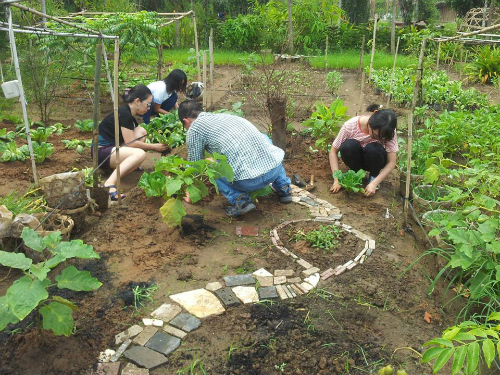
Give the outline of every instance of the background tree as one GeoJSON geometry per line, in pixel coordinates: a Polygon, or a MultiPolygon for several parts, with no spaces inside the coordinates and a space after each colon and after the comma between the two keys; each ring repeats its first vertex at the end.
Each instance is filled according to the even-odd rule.
{"type": "Polygon", "coordinates": [[[405,25],[410,25],[412,22],[412,16],[414,11],[414,7],[413,0],[399,0],[400,8],[403,21],[405,25]]]}
{"type": "Polygon", "coordinates": [[[447,0],[447,3],[456,11],[458,16],[461,17],[465,16],[468,10],[475,8],[483,7],[484,5],[484,0],[447,0]]]}
{"type": "Polygon", "coordinates": [[[357,24],[362,23],[366,23],[368,20],[370,10],[369,5],[369,0],[342,0],[342,8],[345,13],[348,20],[352,23],[357,24]]]}

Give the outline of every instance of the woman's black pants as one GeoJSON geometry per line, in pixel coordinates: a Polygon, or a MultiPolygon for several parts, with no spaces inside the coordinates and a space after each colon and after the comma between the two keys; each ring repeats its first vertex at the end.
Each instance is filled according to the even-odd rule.
{"type": "Polygon", "coordinates": [[[368,144],[364,147],[361,146],[360,142],[354,139],[347,139],[342,144],[339,149],[343,162],[352,170],[356,172],[361,169],[369,172],[371,177],[377,177],[383,167],[384,168],[387,163],[387,152],[381,144],[377,142],[373,142],[368,144]]]}

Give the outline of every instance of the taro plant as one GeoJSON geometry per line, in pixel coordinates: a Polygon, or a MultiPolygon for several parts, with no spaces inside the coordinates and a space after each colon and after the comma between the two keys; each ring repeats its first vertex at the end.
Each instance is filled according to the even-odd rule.
{"type": "Polygon", "coordinates": [[[87,271],[81,271],[72,265],[65,267],[56,277],[54,269],[60,264],[71,258],[88,259],[98,259],[99,255],[93,250],[92,246],[84,244],[82,240],[61,241],[61,233],[57,231],[43,237],[30,228],[24,227],[22,234],[23,243],[35,252],[44,256],[45,260],[35,263],[23,254],[0,251],[0,264],[9,268],[19,270],[24,274],[8,288],[5,295],[0,297],[0,330],[4,329],[8,324],[14,324],[27,318],[32,311],[37,311],[38,329],[52,330],[54,334],[68,336],[73,332],[74,324],[72,312],[78,309],[76,305],[68,300],[57,295],[57,289],[68,289],[74,291],[92,291],[98,289],[102,284],[87,271]]]}
{"type": "Polygon", "coordinates": [[[365,178],[366,172],[362,169],[355,172],[353,170],[349,170],[344,173],[342,171],[338,170],[333,173],[333,178],[338,179],[340,185],[347,191],[357,193],[359,192],[364,193],[364,188],[362,188],[362,183],[364,176],[365,178]]]}
{"type": "Polygon", "coordinates": [[[470,375],[475,374],[479,367],[480,362],[484,361],[487,367],[490,368],[496,356],[500,356],[500,345],[499,330],[500,312],[494,312],[488,316],[486,323],[480,324],[470,321],[465,321],[455,326],[450,327],[446,329],[441,337],[432,339],[424,344],[427,348],[423,355],[422,361],[425,363],[435,360],[432,367],[434,373],[439,372],[449,360],[453,358],[451,370],[451,375],[462,374],[470,375]]]}
{"type": "Polygon", "coordinates": [[[175,155],[160,158],[156,163],[154,172],[150,174],[144,173],[139,182],[139,186],[145,190],[147,196],[162,196],[167,200],[160,209],[163,219],[168,226],[175,226],[180,224],[186,213],[182,205],[182,198],[188,195],[192,203],[196,203],[208,195],[209,191],[205,183],[209,182],[213,184],[218,193],[218,189],[215,180],[224,177],[229,181],[233,181],[234,177],[234,173],[225,156],[217,153],[211,155],[207,154],[205,159],[194,162],[185,160],[175,155]]]}
{"type": "Polygon", "coordinates": [[[329,151],[334,138],[340,129],[341,124],[345,121],[347,108],[339,97],[328,107],[322,103],[316,103],[316,110],[312,113],[311,118],[301,124],[311,129],[310,133],[313,138],[316,138],[315,147],[320,150],[329,151]]]}

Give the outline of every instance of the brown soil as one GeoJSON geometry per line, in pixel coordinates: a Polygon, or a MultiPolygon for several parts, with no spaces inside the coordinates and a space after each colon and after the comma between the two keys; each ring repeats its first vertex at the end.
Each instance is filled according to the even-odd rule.
{"type": "MultiPolygon", "coordinates": [[[[406,346],[421,352],[423,342],[438,335],[453,322],[456,311],[454,306],[443,307],[444,285],[438,284],[433,294],[427,295],[428,279],[438,272],[433,258],[426,258],[408,270],[409,265],[426,249],[414,234],[402,231],[402,205],[398,194],[399,178],[394,171],[371,199],[342,192],[332,196],[328,191],[332,181],[327,155],[321,152],[311,154],[308,150],[313,140],[295,134],[288,149],[285,167],[289,175],[298,174],[304,178],[314,174],[317,187],[314,194],[340,208],[344,216],[343,222],[372,236],[377,242],[377,248],[365,264],[321,284],[313,293],[290,300],[231,308],[225,314],[204,320],[202,326],[184,339],[180,348],[171,355],[166,366],[151,371],[153,375],[170,374],[194,366],[194,373],[201,373],[200,363],[208,374],[356,374],[375,373],[382,364],[391,363],[407,370],[408,374],[430,374],[431,370],[406,346]],[[430,324],[422,319],[426,311],[433,316],[430,324]],[[393,217],[384,219],[387,208],[393,217]]],[[[121,207],[115,204],[106,212],[88,216],[85,228],[78,236],[101,254],[101,260],[82,264],[103,282],[103,286],[94,293],[75,293],[66,297],[76,302],[80,309],[74,313],[77,331],[69,338],[55,338],[50,332],[40,336],[35,328],[33,315],[17,326],[10,326],[0,334],[0,374],[90,374],[101,350],[114,347],[114,336],[169,299],[167,295],[202,287],[227,275],[252,272],[262,267],[269,270],[295,268],[294,264],[274,248],[267,233],[283,220],[309,217],[306,209],[295,204],[281,205],[273,195],[259,199],[257,210],[240,219],[229,220],[224,214],[225,198],[217,196],[194,206],[184,205],[189,215],[203,215],[205,227],[169,228],[162,222],[160,213],[161,199],[146,198],[142,190],[134,186],[141,173],[135,172],[123,180],[128,194],[121,207]],[[153,300],[138,311],[120,296],[130,295],[131,283],[154,282],[159,286],[153,300]],[[242,224],[259,226],[259,237],[236,237],[235,227],[242,224]]],[[[74,129],[60,136],[50,138],[57,151],[51,159],[38,167],[42,176],[91,165],[90,156],[63,149],[59,139],[85,138],[74,129]]],[[[0,195],[13,189],[23,192],[31,183],[30,163],[3,163],[0,195]]],[[[236,68],[225,67],[216,69],[231,89],[214,105],[219,108],[240,100],[243,87],[235,78],[238,74],[236,68]]],[[[354,72],[345,72],[341,95],[349,106],[349,115],[354,115],[360,101],[358,81],[354,72]]],[[[325,96],[323,71],[311,71],[313,92],[325,96]]],[[[0,289],[2,293],[19,276],[0,267],[0,289]]],[[[343,246],[338,249],[339,262],[352,256],[349,249],[343,246]]],[[[364,97],[365,105],[374,102],[377,97],[369,92],[364,97]]],[[[258,117],[251,108],[243,108],[250,120],[258,117]]],[[[315,100],[313,93],[300,99],[311,105],[315,100]]],[[[152,160],[147,160],[146,169],[152,169],[152,160]]],[[[89,109],[82,118],[91,117],[89,109]]]]}

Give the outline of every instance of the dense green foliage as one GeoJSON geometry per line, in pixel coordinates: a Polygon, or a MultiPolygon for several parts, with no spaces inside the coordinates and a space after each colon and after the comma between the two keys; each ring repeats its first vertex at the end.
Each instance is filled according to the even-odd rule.
{"type": "Polygon", "coordinates": [[[492,83],[494,78],[500,77],[500,49],[495,47],[487,46],[481,46],[476,49],[475,58],[472,62],[465,67],[465,70],[472,80],[479,81],[483,83],[492,83]]]}
{"type": "Polygon", "coordinates": [[[348,170],[347,172],[343,172],[337,169],[333,174],[333,178],[338,179],[340,185],[347,191],[356,193],[361,192],[359,193],[364,193],[364,189],[362,187],[362,183],[367,173],[361,169],[356,172],[352,170],[348,170]]]}
{"type": "Polygon", "coordinates": [[[318,229],[305,232],[301,230],[297,231],[294,235],[295,241],[304,240],[308,243],[308,245],[314,248],[322,249],[324,253],[325,252],[333,252],[334,249],[337,248],[342,231],[340,227],[333,225],[321,225],[318,229]]]}

